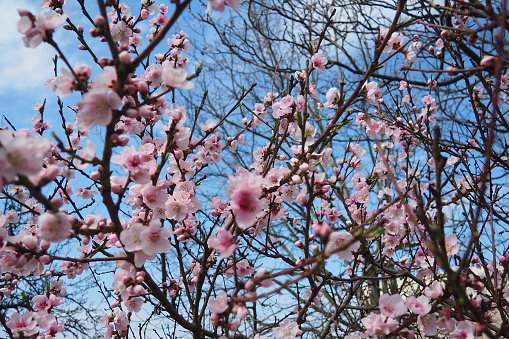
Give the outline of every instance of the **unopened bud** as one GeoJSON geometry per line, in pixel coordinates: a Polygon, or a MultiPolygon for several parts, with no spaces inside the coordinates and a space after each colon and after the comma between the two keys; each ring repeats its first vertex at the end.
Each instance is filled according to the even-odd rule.
{"type": "Polygon", "coordinates": [[[446,39],[450,38],[451,34],[452,33],[448,30],[442,30],[440,34],[441,38],[445,40],[446,39]]]}

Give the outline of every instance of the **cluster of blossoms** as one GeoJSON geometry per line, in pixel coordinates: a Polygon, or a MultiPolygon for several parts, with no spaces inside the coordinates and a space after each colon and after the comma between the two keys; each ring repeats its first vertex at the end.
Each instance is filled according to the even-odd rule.
{"type": "MultiPolygon", "coordinates": [[[[472,201],[489,175],[475,175],[468,165],[479,147],[476,131],[464,139],[461,150],[443,157],[438,127],[439,97],[430,92],[417,94],[409,82],[400,81],[394,110],[388,107],[388,98],[379,82],[366,75],[353,91],[352,100],[362,101],[365,109],[346,111],[344,86],[318,91],[312,72],[325,72],[330,62],[316,47],[305,68],[294,73],[293,88],[281,94],[270,92],[252,108],[252,117],[243,117],[236,131],[219,132],[230,117],[228,113],[216,120],[203,118],[202,106],[189,115],[189,108],[179,104],[179,91],[193,88],[187,68],[190,42],[184,30],[172,36],[151,64],[149,56],[172,21],[168,6],[143,0],[139,15],[133,15],[128,5],[112,2],[112,10],[91,20],[90,35],[108,44],[112,57],[96,58],[101,69],[94,75],[94,66],[78,63],[48,81],[60,100],[80,91],[82,98],[73,104],[74,121],[68,123],[62,113],[65,141],[50,142],[42,133],[51,127],[42,119],[43,106],[33,120],[33,131],[0,129],[0,185],[6,187],[2,195],[21,207],[0,214],[0,295],[3,300],[19,290],[20,281],[29,276],[53,279],[26,304],[27,311],[11,313],[6,325],[14,337],[52,338],[66,329],[54,316],[66,296],[63,279],[73,280],[91,269],[95,262],[114,263],[110,293],[103,293],[110,306],[100,319],[106,338],[128,337],[134,314],[165,312],[180,327],[206,337],[227,339],[240,333],[254,317],[253,338],[291,339],[305,335],[305,320],[351,307],[335,305],[339,293],[352,293],[343,299],[354,309],[366,310],[356,331],[337,329],[346,338],[406,337],[447,335],[451,338],[471,338],[488,329],[477,323],[495,324],[496,317],[508,311],[509,285],[502,279],[508,271],[506,254],[491,262],[472,256],[460,257],[460,240],[454,230],[449,231],[442,207],[472,201]],[[252,158],[221,182],[206,178],[238,152],[250,131],[263,135],[265,123],[272,135],[263,144],[251,147],[252,158]],[[275,295],[292,296],[291,312],[278,314],[272,323],[256,320],[257,300],[264,302],[275,295]],[[349,137],[341,153],[334,138],[356,112],[355,125],[365,141],[349,137]],[[383,290],[377,284],[389,277],[397,286],[374,300],[370,289],[383,290]],[[459,309],[468,305],[487,308],[486,319],[459,309]],[[61,255],[58,244],[79,244],[76,255],[61,255]],[[308,112],[334,115],[325,126],[308,112]],[[145,48],[139,23],[144,21],[150,26],[145,48]],[[94,210],[98,199],[109,217],[104,218],[94,210]],[[94,130],[101,130],[100,141],[94,139],[94,130]],[[338,278],[332,273],[339,269],[346,274],[338,278]],[[462,290],[451,286],[461,280],[462,290]],[[441,182],[445,170],[448,181],[441,182]]],[[[21,10],[18,26],[26,45],[33,48],[45,41],[55,45],[51,33],[67,20],[66,28],[83,37],[84,28],[74,27],[59,1],[45,2],[49,11],[38,15],[21,10]]],[[[406,43],[403,33],[381,28],[377,41],[380,54],[405,55],[405,65],[415,62],[422,48],[416,37],[406,43]]],[[[473,86],[470,97],[476,111],[489,106],[481,88],[473,86]]],[[[237,9],[239,0],[209,0],[207,10],[223,11],[226,4],[237,9]]],[[[479,65],[491,70],[498,61],[483,58],[479,65]]],[[[339,314],[323,323],[327,335],[339,314]]],[[[175,13],[184,9],[190,1],[175,2],[175,13]]],[[[507,89],[507,74],[498,80],[501,90],[507,89]]],[[[438,40],[435,49],[444,50],[444,40],[438,40]]],[[[79,50],[88,51],[90,47],[81,44],[79,50]]],[[[497,164],[507,161],[500,155],[497,164]]]]}

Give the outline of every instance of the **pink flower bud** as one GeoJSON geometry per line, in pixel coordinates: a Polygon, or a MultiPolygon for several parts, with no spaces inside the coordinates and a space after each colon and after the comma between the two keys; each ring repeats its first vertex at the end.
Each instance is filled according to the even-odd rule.
{"type": "Polygon", "coordinates": [[[497,58],[496,56],[485,56],[481,59],[480,64],[481,66],[488,67],[494,67],[496,62],[497,58]]]}
{"type": "Polygon", "coordinates": [[[64,202],[62,198],[56,198],[51,201],[51,205],[56,209],[60,208],[63,204],[64,202]]]}
{"type": "Polygon", "coordinates": [[[147,93],[149,89],[148,84],[144,81],[140,81],[137,83],[138,91],[141,93],[147,93]]]}
{"type": "Polygon", "coordinates": [[[102,16],[97,16],[94,20],[94,24],[96,27],[100,27],[105,25],[106,23],[106,19],[102,16]]]}
{"type": "Polygon", "coordinates": [[[100,66],[104,67],[109,65],[110,64],[110,60],[109,59],[105,57],[100,57],[102,58],[99,58],[98,62],[100,66]]]}
{"type": "Polygon", "coordinates": [[[42,250],[46,250],[45,251],[49,249],[51,243],[49,241],[42,239],[40,245],[42,250]]]}
{"type": "Polygon", "coordinates": [[[447,68],[447,72],[445,72],[449,75],[453,75],[456,73],[452,71],[458,70],[456,69],[458,68],[451,66],[447,68]]]}
{"type": "Polygon", "coordinates": [[[119,55],[119,59],[121,63],[127,64],[131,62],[131,57],[130,53],[126,51],[122,51],[119,55]]]}
{"type": "Polygon", "coordinates": [[[448,30],[445,30],[441,31],[440,35],[442,39],[445,39],[443,40],[450,38],[451,34],[452,33],[448,30]]]}
{"type": "Polygon", "coordinates": [[[248,280],[244,285],[244,288],[249,291],[250,291],[254,290],[255,284],[252,280],[248,280]]]}
{"type": "Polygon", "coordinates": [[[302,172],[307,172],[309,169],[309,165],[308,163],[304,163],[300,165],[299,168],[302,172]]]}
{"type": "Polygon", "coordinates": [[[51,261],[51,257],[48,255],[44,255],[40,257],[39,260],[42,264],[49,264],[51,261]]]}
{"type": "Polygon", "coordinates": [[[120,135],[118,139],[116,145],[121,147],[126,146],[130,139],[129,136],[125,135],[120,135]]]}
{"type": "Polygon", "coordinates": [[[118,307],[120,305],[121,301],[120,299],[118,299],[114,300],[111,304],[111,307],[114,308],[118,307]]]}

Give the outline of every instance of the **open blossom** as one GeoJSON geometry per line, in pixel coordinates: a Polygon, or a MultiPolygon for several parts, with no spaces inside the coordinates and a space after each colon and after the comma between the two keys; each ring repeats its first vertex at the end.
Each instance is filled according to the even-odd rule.
{"type": "Polygon", "coordinates": [[[172,232],[169,228],[161,227],[161,223],[157,220],[152,220],[149,224],[140,234],[142,245],[141,247],[144,253],[150,256],[159,253],[163,253],[169,250],[170,246],[169,238],[172,234],[172,232]]]}
{"type": "Polygon", "coordinates": [[[417,323],[419,327],[420,331],[429,336],[435,336],[438,332],[437,326],[436,321],[437,323],[438,318],[436,315],[432,314],[420,314],[418,317],[417,323]]]}
{"type": "Polygon", "coordinates": [[[417,314],[424,314],[428,313],[431,309],[431,304],[429,303],[429,299],[425,296],[421,296],[417,298],[415,296],[412,296],[408,297],[405,303],[406,305],[412,313],[417,314]]]}
{"type": "Polygon", "coordinates": [[[85,169],[88,165],[89,163],[84,161],[91,161],[95,156],[96,152],[95,148],[95,144],[90,140],[87,140],[86,145],[86,147],[79,152],[79,155],[80,159],[76,159],[74,162],[75,167],[79,169],[85,169]]]}
{"type": "Polygon", "coordinates": [[[22,315],[18,313],[12,314],[9,320],[6,324],[10,328],[13,333],[15,337],[20,337],[20,332],[22,337],[27,337],[36,334],[39,330],[37,323],[33,317],[34,313],[29,311],[28,311],[22,315]]]}
{"type": "Polygon", "coordinates": [[[118,23],[114,23],[110,24],[110,28],[112,36],[117,42],[118,44],[123,45],[128,44],[129,42],[129,38],[133,35],[133,31],[132,30],[127,24],[125,21],[119,21],[118,23]]]}
{"type": "Polygon", "coordinates": [[[213,312],[214,313],[221,313],[225,312],[228,308],[228,305],[227,294],[225,291],[221,291],[216,298],[212,297],[209,299],[208,306],[209,310],[213,312]]]}
{"type": "Polygon", "coordinates": [[[324,107],[333,108],[334,108],[335,105],[339,103],[340,99],[340,93],[338,89],[334,87],[332,88],[330,88],[326,94],[326,101],[323,105],[324,107]]]}
{"type": "Polygon", "coordinates": [[[457,254],[459,250],[459,246],[457,242],[457,236],[454,234],[450,234],[445,238],[445,242],[447,254],[447,256],[449,256],[457,254]]]}
{"type": "Polygon", "coordinates": [[[473,339],[475,338],[474,334],[475,328],[472,322],[465,320],[466,321],[461,321],[456,324],[455,330],[451,333],[449,338],[452,339],[473,339]]]}
{"type": "Polygon", "coordinates": [[[378,83],[374,81],[373,81],[366,83],[364,89],[366,98],[370,104],[375,104],[377,100],[381,98],[382,94],[382,92],[378,85],[378,83]]]}
{"type": "Polygon", "coordinates": [[[139,252],[141,251],[148,256],[152,256],[158,253],[169,251],[170,243],[169,238],[173,232],[168,228],[161,227],[161,223],[157,220],[152,220],[147,227],[139,223],[134,223],[127,229],[123,230],[120,236],[120,240],[124,246],[124,250],[131,252],[139,252]]]}
{"type": "Polygon", "coordinates": [[[50,150],[51,146],[50,142],[45,137],[39,136],[34,136],[29,132],[25,130],[21,130],[14,132],[4,130],[0,130],[0,186],[15,181],[19,175],[23,175],[27,176],[36,174],[42,170],[45,154],[50,150]]]}
{"type": "Polygon", "coordinates": [[[393,330],[397,328],[399,324],[395,319],[382,315],[384,314],[379,314],[371,313],[366,317],[361,319],[362,324],[366,327],[367,331],[377,335],[383,336],[389,334],[393,330]]]}
{"type": "Polygon", "coordinates": [[[126,300],[125,299],[124,303],[128,312],[134,312],[136,313],[140,311],[143,304],[144,304],[144,300],[142,298],[138,297],[133,297],[126,300]]]}
{"type": "Polygon", "coordinates": [[[175,67],[174,63],[167,60],[163,62],[162,66],[161,79],[165,84],[167,86],[175,88],[190,89],[194,87],[193,83],[187,80],[188,73],[186,68],[175,67]]]}
{"type": "Polygon", "coordinates": [[[443,295],[443,289],[442,284],[438,281],[433,281],[433,283],[429,286],[425,288],[424,292],[425,296],[431,299],[436,299],[443,295]]]}
{"type": "Polygon", "coordinates": [[[36,311],[44,311],[50,309],[51,307],[52,306],[50,301],[46,295],[37,295],[32,298],[33,304],[34,302],[33,309],[36,311]]]}
{"type": "Polygon", "coordinates": [[[235,221],[240,228],[244,229],[253,225],[256,220],[256,215],[261,209],[261,203],[260,196],[262,192],[261,186],[263,179],[261,176],[244,170],[239,172],[237,176],[229,176],[230,184],[228,185],[228,189],[231,200],[230,205],[235,217],[235,221]]]}
{"type": "Polygon", "coordinates": [[[117,110],[122,105],[122,101],[116,93],[111,91],[107,92],[98,89],[96,90],[92,90],[84,94],[82,100],[75,103],[78,108],[78,113],[76,118],[78,127],[81,131],[88,130],[97,125],[106,126],[111,122],[113,117],[112,110],[117,110]]]}
{"type": "Polygon", "coordinates": [[[311,61],[313,68],[323,71],[324,71],[328,61],[327,58],[323,57],[320,53],[316,53],[311,57],[311,61]]]}
{"type": "MultiPolygon", "coordinates": [[[[401,46],[403,41],[403,36],[401,33],[397,32],[393,32],[390,37],[387,44],[384,48],[383,52],[385,53],[389,53],[393,51],[397,51],[401,46]]],[[[381,30],[380,28],[379,39],[381,43],[386,37],[389,30],[388,28],[382,28],[381,30]]]]}
{"type": "Polygon", "coordinates": [[[279,327],[275,328],[273,331],[274,337],[280,339],[292,339],[300,335],[302,332],[299,328],[298,324],[294,321],[292,322],[287,318],[281,322],[279,327]]]}
{"type": "Polygon", "coordinates": [[[51,84],[52,88],[56,95],[62,98],[72,93],[75,83],[75,79],[73,74],[68,69],[64,68],[60,71],[63,74],[51,80],[51,84]]]}
{"type": "Polygon", "coordinates": [[[220,227],[217,234],[210,237],[207,243],[213,249],[220,253],[220,260],[231,256],[238,246],[233,238],[233,235],[228,231],[220,227]]]}
{"type": "Polygon", "coordinates": [[[240,0],[209,0],[207,4],[207,8],[206,10],[208,14],[211,11],[218,11],[223,12],[225,7],[225,4],[227,4],[234,9],[235,9],[239,6],[240,2],[240,0]]]}
{"type": "Polygon", "coordinates": [[[46,38],[46,34],[53,32],[54,29],[62,24],[67,18],[67,13],[60,14],[53,12],[45,12],[38,14],[35,16],[27,10],[18,9],[20,19],[17,24],[17,28],[20,33],[25,35],[23,38],[24,46],[31,48],[35,48],[46,38]]]}
{"type": "Polygon", "coordinates": [[[329,236],[329,238],[324,250],[324,255],[329,256],[335,254],[339,255],[340,259],[345,260],[352,260],[352,251],[357,250],[361,244],[357,241],[353,242],[352,243],[353,237],[350,232],[332,232],[329,236]]]}
{"type": "Polygon", "coordinates": [[[402,315],[406,313],[407,307],[403,301],[401,294],[395,294],[391,295],[387,294],[383,294],[379,300],[379,306],[381,314],[389,317],[394,318],[402,315]]]}
{"type": "Polygon", "coordinates": [[[59,242],[64,240],[69,237],[72,226],[70,218],[67,214],[60,212],[54,214],[47,212],[42,214],[39,218],[39,234],[41,238],[51,242],[59,242]]]}

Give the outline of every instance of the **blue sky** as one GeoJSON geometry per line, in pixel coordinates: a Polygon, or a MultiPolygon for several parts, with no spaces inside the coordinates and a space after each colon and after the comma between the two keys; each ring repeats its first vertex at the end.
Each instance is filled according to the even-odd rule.
{"type": "Polygon", "coordinates": [[[54,54],[51,46],[43,44],[34,49],[29,49],[24,46],[22,40],[22,35],[17,31],[16,24],[19,18],[16,8],[25,8],[37,13],[41,11],[38,1],[14,0],[2,0],[2,11],[0,11],[0,20],[3,33],[0,37],[0,49],[2,53],[0,60],[0,125],[5,127],[6,123],[2,116],[7,116],[9,120],[17,125],[23,123],[29,124],[34,112],[31,107],[36,103],[42,103],[45,97],[52,95],[51,89],[43,84],[53,75],[52,58],[54,54]]]}

